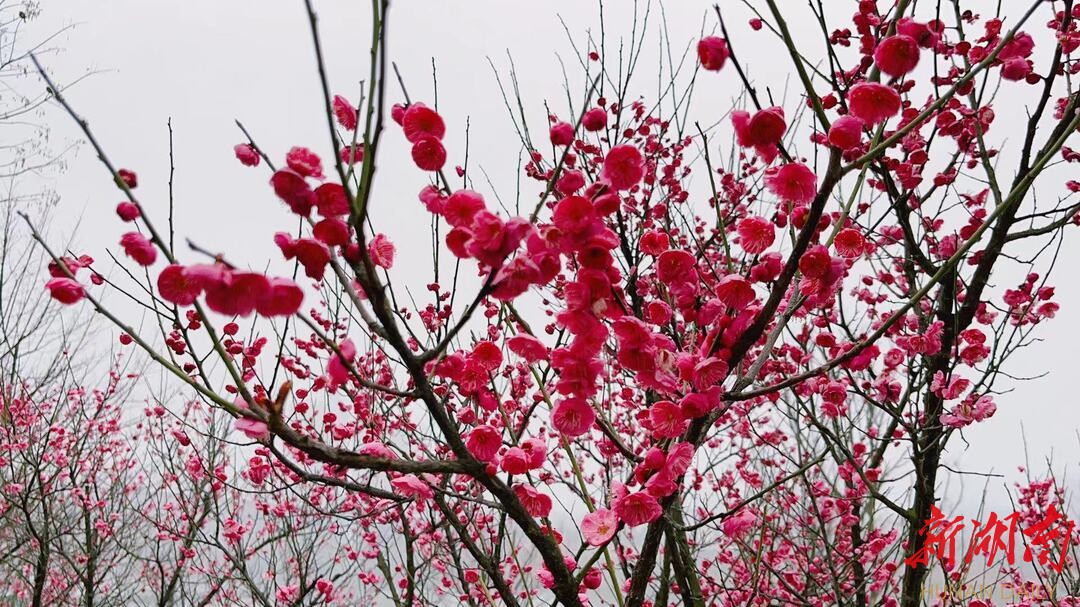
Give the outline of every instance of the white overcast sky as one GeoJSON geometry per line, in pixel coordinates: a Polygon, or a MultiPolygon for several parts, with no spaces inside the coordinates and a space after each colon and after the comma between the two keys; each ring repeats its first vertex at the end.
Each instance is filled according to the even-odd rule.
{"type": "MultiPolygon", "coordinates": [[[[70,25],[74,27],[56,41],[62,51],[43,58],[59,82],[69,82],[90,70],[97,71],[68,92],[69,99],[95,130],[114,162],[139,172],[142,199],[160,218],[165,211],[168,156],[166,120],[172,118],[176,147],[177,232],[211,249],[227,251],[234,260],[260,266],[277,253],[270,236],[295,224],[267,186],[268,171],[241,167],[232,157],[232,146],[243,139],[232,120],[241,119],[259,142],[278,162],[290,145],[306,145],[327,156],[327,133],[306,16],[301,0],[48,0],[33,32],[40,36],[70,25]]],[[[437,60],[439,109],[448,122],[450,162],[461,161],[466,117],[471,117],[471,167],[483,166],[504,198],[513,197],[519,145],[488,61],[490,56],[505,79],[511,52],[534,126],[544,121],[543,99],[565,117],[566,102],[559,56],[569,72],[575,99],[580,99],[583,77],[559,18],[561,14],[580,46],[589,30],[599,37],[597,2],[578,0],[545,2],[412,0],[395,2],[390,16],[390,48],[414,99],[432,102],[432,56],[437,60]]],[[[1013,375],[1048,374],[1000,398],[995,418],[966,432],[970,445],[962,459],[966,470],[1003,472],[1011,482],[1023,455],[1019,432],[1023,424],[1034,469],[1053,452],[1059,468],[1080,463],[1077,368],[1080,333],[1080,286],[1075,269],[1080,233],[1071,232],[1055,281],[1062,312],[1041,334],[1047,341],[1017,355],[1010,363],[1013,375]]],[[[399,272],[427,279],[427,217],[415,196],[426,178],[409,163],[399,132],[388,129],[374,210],[377,226],[399,244],[399,272]]],[[[114,247],[124,228],[112,214],[118,195],[87,145],[82,147],[52,186],[61,194],[52,233],[63,236],[81,219],[75,241],[102,260],[104,247],[114,247]]],[[[365,1],[319,0],[317,4],[333,90],[356,100],[365,74],[369,33],[365,1]]],[[[731,5],[736,47],[759,85],[782,99],[790,69],[781,52],[766,35],[751,32],[737,2],[731,5]]],[[[676,55],[716,22],[708,2],[668,1],[665,16],[676,55]]],[[[703,121],[719,120],[738,93],[737,78],[731,69],[706,79],[698,86],[696,104],[703,121]]],[[[659,6],[654,5],[639,81],[646,96],[656,91],[655,75],[647,75],[658,60],[659,6]]],[[[633,6],[629,1],[607,1],[609,54],[617,51],[613,40],[629,30],[633,6]]],[[[53,109],[47,115],[56,148],[78,138],[72,122],[53,109]]],[[[812,50],[821,47],[805,18],[793,14],[790,21],[812,50]]],[[[389,88],[391,101],[402,100],[396,83],[389,88]]],[[[477,188],[494,198],[477,171],[477,188]]]]}

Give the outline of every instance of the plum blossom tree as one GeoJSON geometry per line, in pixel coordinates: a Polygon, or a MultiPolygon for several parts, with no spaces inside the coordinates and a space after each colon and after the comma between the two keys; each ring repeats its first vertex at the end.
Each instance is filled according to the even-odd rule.
{"type": "Polygon", "coordinates": [[[112,372],[106,386],[91,390],[68,374],[51,378],[47,385],[6,384],[4,388],[0,448],[3,467],[0,505],[5,551],[0,559],[5,571],[2,595],[30,605],[91,604],[125,604],[138,587],[128,576],[134,564],[122,547],[128,540],[142,532],[142,528],[126,508],[137,485],[134,452],[121,429],[121,374],[112,372]]]}
{"type": "MultiPolygon", "coordinates": [[[[720,7],[708,15],[715,28],[658,73],[664,85],[650,102],[631,92],[636,57],[591,42],[579,56],[589,84],[561,115],[548,107],[543,131],[514,116],[533,186],[511,213],[474,185],[459,136],[461,120],[409,96],[387,49],[388,0],[372,3],[371,62],[362,99],[337,96],[324,62],[315,9],[306,2],[329,135],[325,149],[266,150],[246,130],[234,153],[245,171],[267,171],[263,190],[300,219],[262,237],[279,247],[282,262],[268,272],[239,250],[179,249],[161,220],[166,204],[140,198],[135,164],[120,168],[50,80],[55,101],[75,117],[125,199],[115,209],[125,232],[118,240],[134,271],[114,280],[53,247],[34,229],[58,270],[46,286],[60,303],[91,306],[192,396],[182,425],[152,431],[170,500],[146,514],[185,562],[212,589],[240,578],[260,604],[382,599],[398,605],[447,604],[777,605],[954,605],[969,601],[958,596],[926,596],[931,563],[904,560],[928,547],[924,526],[943,499],[947,452],[973,424],[991,423],[1008,361],[1058,309],[1049,277],[1056,247],[1080,216],[1069,168],[1080,156],[1068,146],[1080,125],[1080,95],[1074,85],[1080,9],[1069,0],[1024,5],[894,2],[809,3],[826,48],[818,57],[797,41],[776,1],[752,2],[748,32],[788,56],[798,94],[781,103],[752,74],[720,7]],[[375,227],[394,212],[375,189],[386,136],[407,141],[418,197],[432,218],[432,275],[420,297],[394,265],[405,253],[375,227]],[[744,92],[729,118],[689,119],[694,81],[721,77],[744,92]],[[216,472],[230,441],[246,443],[240,477],[257,490],[254,514],[216,472]],[[102,298],[111,288],[154,312],[159,331],[141,331],[102,298]],[[1017,129],[1001,124],[993,108],[1020,97],[1027,112],[1017,129]]],[[[1056,591],[1076,592],[1075,562],[1060,536],[1025,573],[1006,562],[1009,583],[1053,590],[1043,604],[1077,604],[1056,591]]],[[[1026,522],[1064,499],[1052,480],[1036,480],[1022,490],[1026,522]]],[[[987,573],[947,560],[941,574],[964,585],[987,573]]],[[[634,26],[630,49],[645,44],[645,28],[634,26]]]]}

